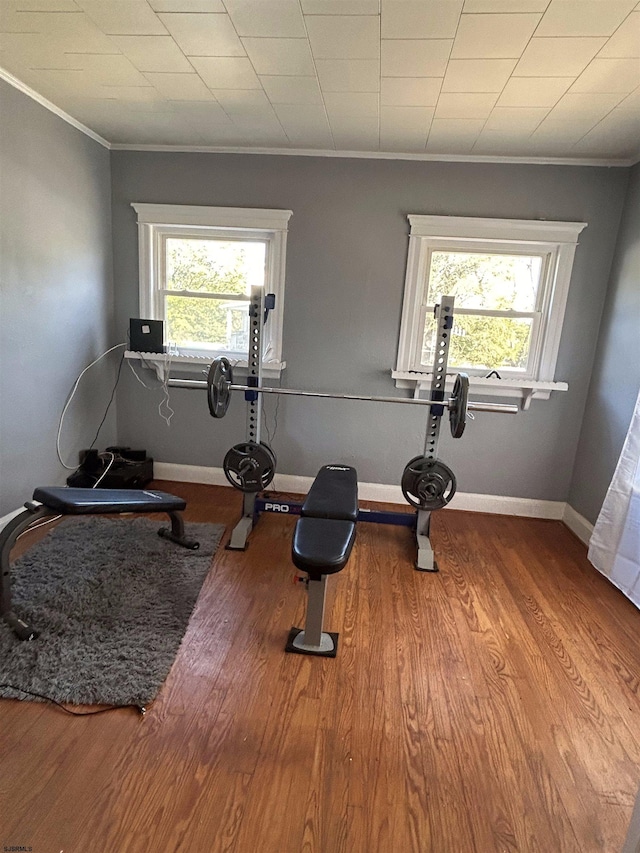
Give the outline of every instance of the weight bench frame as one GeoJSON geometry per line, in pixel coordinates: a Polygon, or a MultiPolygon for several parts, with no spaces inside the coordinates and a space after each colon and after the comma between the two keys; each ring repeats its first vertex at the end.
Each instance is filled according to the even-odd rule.
{"type": "Polygon", "coordinates": [[[150,503],[145,509],[141,503],[139,508],[132,510],[128,504],[126,509],[118,509],[116,505],[102,505],[99,512],[94,509],[88,508],[74,512],[66,511],[58,507],[55,508],[35,500],[25,502],[25,510],[10,520],[0,532],[0,616],[11,628],[20,640],[31,640],[36,639],[39,633],[13,611],[12,602],[10,556],[17,539],[37,521],[58,516],[65,516],[95,514],[166,512],[171,522],[171,529],[163,527],[158,530],[158,535],[194,551],[199,548],[199,543],[186,538],[183,518],[179,510],[164,510],[150,503]]]}

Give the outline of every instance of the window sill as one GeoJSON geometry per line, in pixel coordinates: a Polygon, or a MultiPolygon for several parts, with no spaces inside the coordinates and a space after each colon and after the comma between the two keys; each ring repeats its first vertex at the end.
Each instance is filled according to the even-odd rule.
{"type": "MultiPolygon", "coordinates": [[[[157,353],[142,353],[134,351],[126,351],[123,357],[127,359],[140,361],[143,367],[154,370],[158,379],[164,383],[168,370],[172,373],[189,373],[206,374],[213,360],[213,357],[192,356],[184,355],[173,355],[157,353]]],[[[262,377],[270,379],[278,379],[287,362],[270,362],[262,364],[262,377]]],[[[246,360],[235,363],[231,360],[234,376],[247,376],[248,369],[246,360]]]]}
{"type": "MultiPolygon", "coordinates": [[[[520,400],[521,409],[527,410],[532,399],[549,399],[551,391],[568,391],[568,382],[540,381],[528,379],[505,378],[501,379],[470,376],[470,391],[486,396],[510,398],[516,398],[520,400]]],[[[414,390],[414,396],[419,397],[422,393],[430,390],[433,373],[428,372],[422,373],[392,370],[391,374],[397,388],[410,389],[414,390]]],[[[446,390],[451,392],[455,379],[455,374],[447,373],[446,390]]]]}

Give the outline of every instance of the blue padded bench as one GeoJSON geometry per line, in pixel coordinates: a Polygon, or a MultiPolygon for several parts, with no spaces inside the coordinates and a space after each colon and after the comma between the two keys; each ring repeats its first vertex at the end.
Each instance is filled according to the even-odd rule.
{"type": "Polygon", "coordinates": [[[338,633],[322,631],[326,593],[327,577],[342,570],[348,561],[355,539],[358,510],[357,485],[357,474],[354,468],[348,466],[328,465],[320,469],[303,505],[300,518],[296,523],[292,545],[292,561],[297,568],[307,574],[308,603],[305,629],[291,628],[285,651],[329,657],[335,657],[337,652],[338,633]]]}
{"type": "Polygon", "coordinates": [[[20,639],[31,640],[38,636],[37,632],[16,615],[12,609],[10,567],[10,553],[18,537],[32,524],[38,520],[59,515],[80,515],[104,513],[146,513],[163,512],[168,514],[172,527],[158,529],[159,535],[189,549],[199,549],[199,543],[185,537],[184,522],[181,513],[186,507],[186,502],[181,498],[160,491],[53,487],[40,487],[35,489],[32,500],[25,503],[25,511],[14,517],[0,532],[0,570],[2,574],[0,586],[0,615],[10,626],[20,639]]]}

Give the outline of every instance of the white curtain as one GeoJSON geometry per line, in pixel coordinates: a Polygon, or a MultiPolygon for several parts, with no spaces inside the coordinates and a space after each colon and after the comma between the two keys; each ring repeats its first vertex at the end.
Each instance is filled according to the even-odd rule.
{"type": "Polygon", "coordinates": [[[621,455],[590,540],[588,556],[593,565],[613,583],[640,608],[640,399],[639,395],[621,455]]]}

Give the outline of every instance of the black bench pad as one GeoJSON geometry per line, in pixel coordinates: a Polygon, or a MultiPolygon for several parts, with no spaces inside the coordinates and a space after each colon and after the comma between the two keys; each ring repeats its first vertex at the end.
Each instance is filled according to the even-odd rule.
{"type": "Polygon", "coordinates": [[[338,519],[356,522],[358,514],[357,475],[355,468],[336,464],[327,465],[320,469],[309,491],[301,510],[301,516],[306,517],[325,519],[338,519]]]}
{"type": "Polygon", "coordinates": [[[345,565],[350,555],[355,539],[355,522],[343,520],[303,517],[298,520],[295,527],[292,548],[292,559],[295,566],[301,570],[308,573],[311,578],[319,580],[320,576],[339,572],[345,565]]]}
{"type": "Polygon", "coordinates": [[[186,500],[164,492],[144,490],[102,489],[52,487],[42,487],[34,489],[33,500],[62,513],[68,515],[97,513],[150,512],[160,512],[183,511],[186,506],[186,500]]]}

